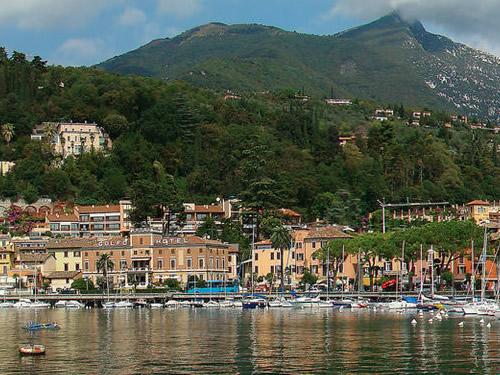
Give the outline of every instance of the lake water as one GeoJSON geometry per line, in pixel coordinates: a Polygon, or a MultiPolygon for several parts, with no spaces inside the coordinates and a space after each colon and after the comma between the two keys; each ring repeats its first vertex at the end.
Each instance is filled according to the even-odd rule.
{"type": "Polygon", "coordinates": [[[492,319],[492,328],[480,324],[480,317],[451,316],[448,320],[428,322],[431,313],[426,313],[415,327],[409,323],[416,313],[396,313],[367,310],[300,309],[264,310],[224,310],[192,309],[162,310],[52,310],[38,311],[6,309],[0,311],[0,319],[2,343],[0,347],[0,374],[148,374],[167,373],[184,374],[319,373],[363,374],[404,373],[452,374],[466,373],[500,374],[500,321],[492,319]],[[30,341],[46,345],[46,355],[39,357],[21,357],[17,350],[18,345],[30,341]],[[35,319],[40,322],[57,321],[62,329],[35,332],[32,336],[21,327],[24,322],[35,319]],[[466,322],[462,328],[457,326],[460,321],[466,322]]]}

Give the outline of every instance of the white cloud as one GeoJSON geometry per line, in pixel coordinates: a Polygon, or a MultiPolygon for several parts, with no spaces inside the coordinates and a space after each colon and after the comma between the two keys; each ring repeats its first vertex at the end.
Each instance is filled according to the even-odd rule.
{"type": "Polygon", "coordinates": [[[110,52],[106,50],[105,43],[100,39],[75,39],[67,39],[56,51],[59,63],[67,66],[72,65],[93,64],[100,60],[102,56],[110,52]]]}
{"type": "Polygon", "coordinates": [[[130,26],[144,23],[145,22],[147,17],[143,11],[139,9],[130,7],[126,7],[125,11],[120,15],[118,16],[117,20],[118,24],[125,26],[130,26]]]}
{"type": "Polygon", "coordinates": [[[13,26],[20,29],[45,29],[60,28],[61,26],[70,27],[74,27],[84,25],[104,8],[112,4],[115,0],[109,0],[105,1],[99,0],[16,0],[0,0],[0,25],[9,27],[13,26]]]}
{"type": "Polygon", "coordinates": [[[445,31],[449,37],[460,40],[466,44],[488,46],[488,51],[493,52],[500,50],[500,36],[498,32],[498,20],[500,16],[500,2],[496,0],[482,0],[478,1],[464,0],[333,0],[333,5],[329,12],[323,16],[323,20],[327,20],[339,15],[359,17],[366,20],[371,20],[384,15],[396,9],[400,10],[401,14],[409,19],[418,19],[426,25],[434,25],[445,31]],[[478,43],[481,39],[484,42],[478,43]]]}
{"type": "Polygon", "coordinates": [[[158,9],[159,13],[163,14],[172,15],[178,18],[186,18],[200,11],[203,7],[203,0],[158,0],[158,9]]]}

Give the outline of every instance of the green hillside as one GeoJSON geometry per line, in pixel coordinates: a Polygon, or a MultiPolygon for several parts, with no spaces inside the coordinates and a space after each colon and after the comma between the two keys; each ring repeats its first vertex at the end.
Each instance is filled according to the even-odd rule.
{"type": "Polygon", "coordinates": [[[500,199],[500,160],[497,154],[499,136],[483,130],[472,130],[457,122],[450,130],[441,125],[452,120],[448,114],[437,110],[418,127],[407,126],[412,110],[423,108],[353,98],[353,104],[344,106],[327,105],[320,97],[305,101],[297,99],[294,90],[284,89],[274,93],[245,92],[240,99],[224,99],[226,91],[200,88],[183,82],[168,83],[157,79],[112,74],[93,68],[66,68],[46,66],[39,57],[28,62],[23,54],[16,52],[9,57],[0,50],[0,124],[12,123],[14,132],[8,140],[3,127],[0,148],[0,160],[17,162],[12,172],[0,178],[0,197],[15,199],[22,197],[31,202],[42,195],[58,200],[83,204],[107,204],[129,196],[147,208],[162,201],[174,193],[186,202],[214,203],[217,197],[237,196],[249,204],[265,208],[286,207],[304,213],[306,220],[321,218],[358,227],[367,224],[366,215],[378,208],[377,199],[384,197],[390,202],[413,201],[445,201],[460,203],[476,199],[500,199]],[[34,126],[43,121],[98,122],[113,139],[113,148],[102,152],[91,151],[75,158],[61,159],[60,155],[54,155],[49,141],[31,141],[29,135],[34,126]],[[397,115],[393,120],[381,123],[372,119],[375,107],[392,107],[397,115]],[[339,136],[356,137],[341,148],[339,136]]]}

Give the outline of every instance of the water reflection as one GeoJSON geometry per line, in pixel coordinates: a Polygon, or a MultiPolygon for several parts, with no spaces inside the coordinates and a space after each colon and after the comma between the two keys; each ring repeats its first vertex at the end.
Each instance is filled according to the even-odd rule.
{"type": "Polygon", "coordinates": [[[480,323],[480,318],[456,316],[446,320],[429,322],[430,314],[419,317],[416,327],[409,324],[414,315],[364,310],[359,311],[322,309],[220,310],[184,309],[170,310],[59,310],[33,311],[32,310],[0,310],[3,344],[0,348],[0,373],[85,374],[220,373],[237,374],[260,373],[403,373],[479,373],[493,374],[500,373],[500,322],[493,320],[491,329],[480,323]],[[16,346],[26,342],[34,342],[46,345],[47,353],[44,357],[19,357],[16,346]],[[20,328],[28,320],[57,321],[62,328],[58,330],[39,331],[32,335],[20,328]],[[457,327],[460,320],[465,320],[464,328],[457,327]]]}

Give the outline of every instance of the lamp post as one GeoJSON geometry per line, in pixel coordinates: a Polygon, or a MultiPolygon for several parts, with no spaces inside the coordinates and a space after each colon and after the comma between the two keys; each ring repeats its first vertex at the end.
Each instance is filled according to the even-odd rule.
{"type": "Polygon", "coordinates": [[[382,208],[382,219],[383,225],[382,230],[383,228],[383,233],[387,232],[386,231],[385,220],[385,209],[386,205],[385,202],[385,198],[382,198],[382,202],[379,200],[377,200],[377,201],[382,208]]]}

